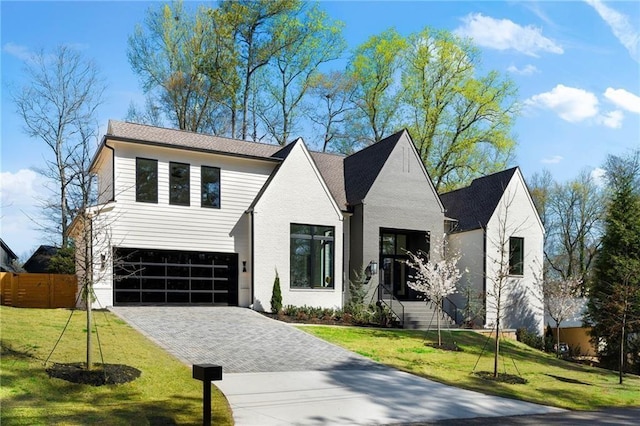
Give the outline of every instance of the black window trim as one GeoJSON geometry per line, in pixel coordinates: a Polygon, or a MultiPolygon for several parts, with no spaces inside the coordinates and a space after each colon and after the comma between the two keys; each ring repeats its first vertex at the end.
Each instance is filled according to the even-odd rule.
{"type": "Polygon", "coordinates": [[[221,168],[216,166],[202,165],[200,167],[200,208],[217,209],[221,209],[222,205],[221,195],[222,191],[221,180],[221,168]],[[211,205],[207,205],[203,203],[202,194],[203,196],[203,172],[205,168],[210,169],[216,169],[218,172],[218,206],[211,205]]]}
{"type": "Polygon", "coordinates": [[[158,204],[158,182],[159,178],[158,165],[158,160],[150,158],[142,157],[136,157],[135,160],[136,160],[135,169],[136,178],[135,180],[136,202],[158,204]],[[155,200],[144,200],[140,199],[139,189],[138,184],[138,161],[140,160],[151,161],[155,163],[156,175],[155,200]]]}
{"type": "Polygon", "coordinates": [[[516,276],[520,277],[524,276],[524,237],[511,236],[509,239],[509,269],[508,274],[511,276],[516,276]],[[520,255],[518,259],[513,258],[514,256],[514,249],[512,243],[515,239],[520,242],[520,255]],[[517,263],[514,263],[516,259],[517,263]]]}
{"type": "Polygon", "coordinates": [[[190,206],[191,178],[191,165],[188,163],[178,162],[174,161],[170,161],[168,170],[169,174],[168,184],[169,186],[169,205],[186,206],[190,206]],[[188,195],[186,203],[174,202],[172,200],[172,165],[186,166],[187,170],[188,191],[187,195],[188,195]]]}
{"type": "MultiPolygon", "coordinates": [[[[322,287],[324,286],[314,287],[294,286],[293,280],[291,278],[291,264],[289,267],[289,273],[290,279],[289,288],[293,291],[335,291],[336,287],[335,283],[336,271],[335,267],[337,254],[335,247],[336,235],[335,226],[303,223],[297,223],[291,222],[289,228],[289,240],[290,244],[289,251],[289,255],[291,258],[291,241],[293,238],[304,239],[311,241],[332,241],[331,276],[331,286],[322,287]],[[292,232],[292,226],[306,226],[310,227],[310,234],[301,234],[292,232]],[[333,235],[329,237],[314,233],[313,231],[319,227],[330,228],[333,235]]],[[[314,245],[311,245],[311,250],[313,250],[314,245]]],[[[310,257],[314,260],[314,255],[310,257]]],[[[310,275],[313,276],[313,271],[310,275]]]]}

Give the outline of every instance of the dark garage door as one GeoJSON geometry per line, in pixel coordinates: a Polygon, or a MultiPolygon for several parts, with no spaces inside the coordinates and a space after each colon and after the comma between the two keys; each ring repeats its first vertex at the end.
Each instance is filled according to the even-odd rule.
{"type": "Polygon", "coordinates": [[[224,253],[123,248],[114,248],[114,305],[134,304],[227,305],[237,306],[238,302],[238,280],[237,268],[238,256],[234,253],[224,253]]]}

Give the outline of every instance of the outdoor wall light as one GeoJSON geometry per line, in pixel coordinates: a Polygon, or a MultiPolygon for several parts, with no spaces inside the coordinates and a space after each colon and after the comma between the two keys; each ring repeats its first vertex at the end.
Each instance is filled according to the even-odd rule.
{"type": "Polygon", "coordinates": [[[247,261],[242,261],[242,272],[247,272],[246,265],[247,261]]]}
{"type": "Polygon", "coordinates": [[[370,261],[370,262],[367,268],[370,275],[372,276],[377,274],[378,272],[378,263],[375,261],[370,261]]]}

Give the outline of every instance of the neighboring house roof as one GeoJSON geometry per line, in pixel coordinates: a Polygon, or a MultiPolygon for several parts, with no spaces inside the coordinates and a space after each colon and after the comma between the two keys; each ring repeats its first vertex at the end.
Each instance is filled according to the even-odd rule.
{"type": "Polygon", "coordinates": [[[30,273],[48,273],[49,269],[49,263],[51,258],[58,252],[59,248],[54,246],[45,245],[41,245],[23,265],[23,269],[30,273]]]}
{"type": "Polygon", "coordinates": [[[355,205],[361,203],[369,191],[383,167],[389,156],[405,131],[405,129],[377,142],[364,149],[349,156],[344,159],[344,175],[346,198],[349,205],[355,205]]]}
{"type": "Polygon", "coordinates": [[[3,261],[0,265],[0,272],[16,272],[15,268],[11,265],[12,261],[19,259],[18,257],[4,241],[0,237],[0,246],[2,250],[6,253],[7,263],[4,263],[5,256],[1,256],[3,261]]]}
{"type": "Polygon", "coordinates": [[[446,193],[441,194],[440,198],[445,207],[447,216],[457,220],[458,224],[455,230],[457,232],[467,231],[486,227],[508,185],[518,168],[514,167],[503,171],[472,180],[474,181],[467,187],[446,193]]]}

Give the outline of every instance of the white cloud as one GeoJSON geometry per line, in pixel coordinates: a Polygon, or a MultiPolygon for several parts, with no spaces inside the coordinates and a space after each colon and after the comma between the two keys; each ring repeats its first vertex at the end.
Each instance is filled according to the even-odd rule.
{"type": "Polygon", "coordinates": [[[586,3],[593,7],[600,16],[609,26],[615,36],[628,51],[630,55],[636,62],[640,62],[640,32],[637,25],[631,24],[629,17],[611,8],[598,0],[585,0],[586,3]]]}
{"type": "Polygon", "coordinates": [[[550,91],[533,96],[525,102],[526,105],[549,109],[555,112],[564,120],[573,123],[582,121],[589,118],[594,117],[598,114],[598,99],[593,93],[577,88],[567,87],[559,83],[555,88],[550,91]]]}
{"type": "Polygon", "coordinates": [[[600,115],[596,118],[596,122],[603,125],[607,127],[616,129],[621,127],[624,116],[622,112],[623,111],[615,110],[610,112],[600,115]]]}
{"type": "Polygon", "coordinates": [[[555,156],[547,157],[541,160],[542,163],[547,164],[555,164],[560,163],[563,159],[563,157],[559,155],[553,155],[555,156]]]}
{"type": "Polygon", "coordinates": [[[12,42],[7,42],[2,46],[2,51],[11,55],[21,60],[26,62],[30,61],[34,58],[34,54],[28,47],[21,45],[16,44],[12,42]]]}
{"type": "Polygon", "coordinates": [[[46,181],[41,175],[31,170],[23,169],[14,173],[10,172],[0,172],[0,198],[2,230],[3,238],[18,255],[29,252],[43,241],[41,234],[33,220],[39,218],[41,213],[39,201],[50,194],[46,188],[46,181]]]}
{"type": "Polygon", "coordinates": [[[539,70],[534,65],[528,64],[524,67],[525,68],[520,69],[514,65],[509,66],[506,71],[516,74],[528,76],[539,72],[539,70]]]}
{"type": "Polygon", "coordinates": [[[640,97],[623,89],[619,89],[607,88],[604,94],[605,97],[617,106],[626,110],[630,112],[640,113],[640,97]]]}
{"type": "Polygon", "coordinates": [[[4,172],[0,173],[0,182],[1,204],[3,208],[9,206],[28,207],[33,205],[47,193],[45,186],[45,179],[41,175],[30,169],[22,169],[15,173],[9,172],[4,172]]]}
{"type": "Polygon", "coordinates": [[[599,186],[604,186],[605,182],[606,175],[606,171],[602,168],[597,167],[592,170],[590,174],[595,183],[599,186]]]}
{"type": "Polygon", "coordinates": [[[541,29],[531,25],[523,26],[519,25],[508,19],[497,19],[477,13],[468,15],[462,19],[463,25],[458,28],[454,31],[459,36],[472,38],[477,45],[498,50],[514,50],[525,54],[531,56],[537,57],[539,52],[548,52],[557,54],[561,54],[564,52],[561,46],[552,40],[542,35],[541,29]]]}

